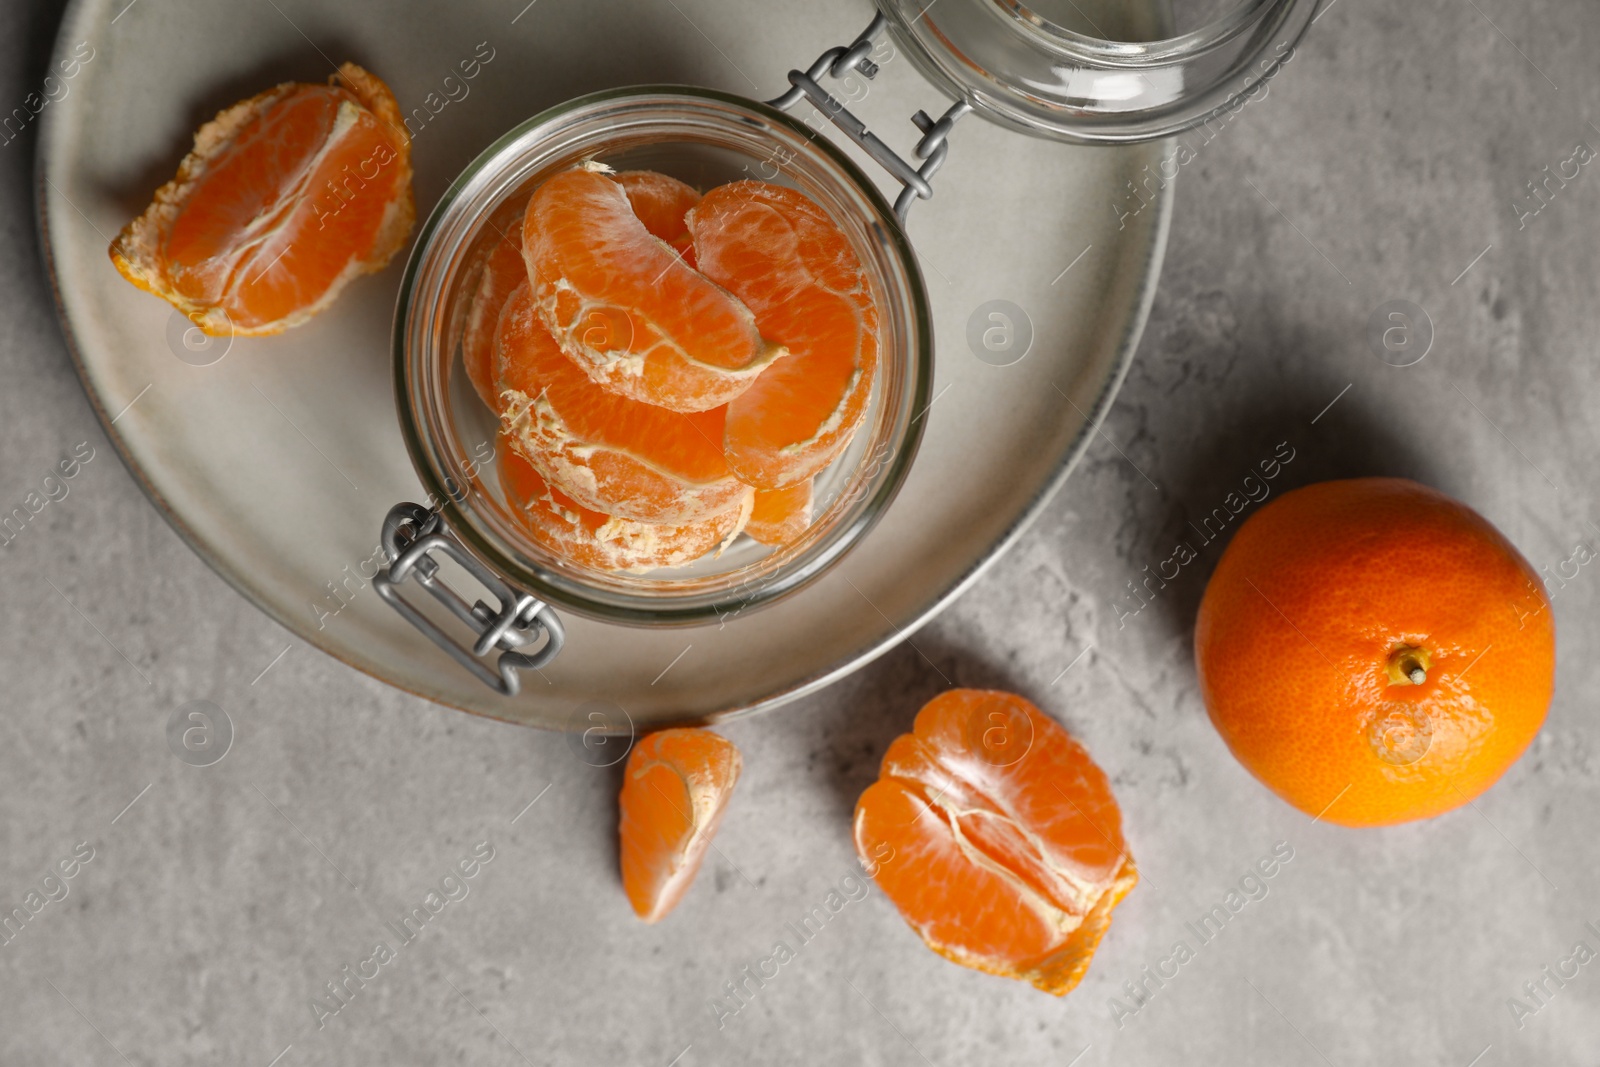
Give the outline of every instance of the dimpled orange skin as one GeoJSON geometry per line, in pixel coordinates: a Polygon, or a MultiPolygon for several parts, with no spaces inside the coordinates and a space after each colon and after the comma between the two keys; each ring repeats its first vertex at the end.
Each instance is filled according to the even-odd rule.
{"type": "Polygon", "coordinates": [[[853,831],[859,856],[881,890],[931,949],[955,963],[996,975],[1024,980],[1053,995],[1064,995],[1078,985],[1110,924],[1112,911],[1138,881],[1137,869],[1123,842],[1120,813],[1105,775],[1064,729],[1024,698],[1007,692],[957,689],[934,698],[918,712],[912,732],[895,738],[884,757],[879,778],[857,801],[853,831]]]}
{"type": "Polygon", "coordinates": [[[1194,635],[1201,692],[1214,725],[1239,761],[1280,797],[1308,814],[1348,826],[1376,826],[1428,818],[1464,804],[1490,787],[1529,745],[1543,722],[1553,691],[1555,640],[1549,602],[1534,570],[1498,531],[1474,511],[1429,487],[1403,479],[1369,478],[1319,483],[1284,495],[1244,522],[1222,557],[1202,599],[1194,635]],[[1389,666],[1408,649],[1421,650],[1428,662],[1419,685],[1389,666]]]}

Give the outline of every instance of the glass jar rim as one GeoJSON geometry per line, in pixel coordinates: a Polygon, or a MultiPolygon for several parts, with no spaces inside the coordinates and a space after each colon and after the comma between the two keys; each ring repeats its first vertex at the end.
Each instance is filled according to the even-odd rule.
{"type": "Polygon", "coordinates": [[[874,523],[902,486],[919,446],[926,420],[916,416],[906,422],[877,484],[852,504],[852,519],[751,590],[735,587],[733,596],[705,594],[678,599],[601,595],[581,581],[524,564],[481,530],[466,503],[479,489],[461,487],[428,439],[427,420],[412,376],[414,316],[418,314],[418,283],[445,225],[460,225],[459,206],[489,176],[519,159],[518,147],[531,148],[530,135],[583,111],[608,104],[674,101],[720,104],[777,127],[816,152],[870,208],[871,231],[881,237],[906,276],[905,293],[909,326],[910,406],[923,411],[931,391],[933,360],[931,313],[915,254],[889,203],[868,176],[833,141],[770,105],[738,95],[696,86],[653,84],[608,89],[568,99],[523,121],[489,145],[455,177],[423,223],[402,275],[392,334],[394,380],[400,426],[415,472],[440,513],[469,551],[514,584],[558,606],[601,621],[646,625],[688,625],[721,619],[759,608],[799,590],[833,566],[874,523]]]}

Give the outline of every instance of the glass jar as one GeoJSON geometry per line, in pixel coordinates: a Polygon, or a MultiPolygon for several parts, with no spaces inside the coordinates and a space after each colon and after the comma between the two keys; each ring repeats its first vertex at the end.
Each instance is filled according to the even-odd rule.
{"type": "Polygon", "coordinates": [[[402,284],[395,337],[396,386],[403,430],[417,471],[453,529],[480,559],[513,583],[587,616],[628,623],[703,621],[758,606],[798,588],[828,566],[864,534],[893,497],[916,450],[932,372],[932,346],[926,295],[908,243],[883,197],[841,151],[789,117],[724,93],[685,87],[642,87],[604,92],[568,102],[521,125],[485,152],[451,186],[422,230],[402,284]],[[547,176],[590,159],[620,170],[649,169],[672,175],[702,188],[762,173],[799,189],[839,224],[864,268],[879,312],[881,361],[865,420],[844,454],[818,476],[816,519],[800,538],[776,550],[742,538],[717,558],[644,575],[602,571],[572,564],[530,540],[510,512],[494,467],[474,462],[498,423],[467,382],[460,354],[463,321],[487,250],[520,222],[528,196],[547,176]]]}
{"type": "Polygon", "coordinates": [[[704,88],[637,86],[576,98],[530,119],[490,146],[450,186],[420,231],[402,282],[394,333],[395,384],[402,432],[429,502],[395,506],[383,524],[390,565],[373,583],[386,600],[487,685],[514,695],[520,671],[544,666],[558,653],[564,636],[556,608],[620,625],[665,625],[730,620],[801,590],[859,543],[893,499],[917,451],[933,373],[933,346],[926,290],[903,225],[914,201],[929,197],[955,122],[971,111],[1031,134],[1084,144],[1150,139],[1196,124],[1271,78],[1309,17],[1311,0],[1249,0],[1212,26],[1169,40],[1135,45],[1088,37],[1011,0],[882,0],[885,10],[849,45],[828,49],[806,71],[790,71],[791,90],[768,104],[704,88]],[[702,189],[747,177],[792,186],[818,205],[844,233],[864,270],[879,317],[879,363],[865,419],[844,453],[816,477],[815,519],[797,540],[775,549],[742,537],[719,554],[679,567],[638,574],[597,570],[562,558],[531,538],[513,512],[495,462],[484,462],[499,421],[479,400],[464,371],[460,347],[468,308],[489,249],[520,221],[528,196],[550,175],[590,160],[621,170],[658,170],[702,189]],[[889,32],[931,80],[957,99],[941,117],[912,116],[922,136],[908,161],[862,124],[824,85],[825,79],[877,73],[869,54],[889,32]],[[785,113],[804,99],[902,184],[893,208],[838,145],[785,113]],[[405,592],[413,577],[455,622],[405,592]],[[496,603],[460,595],[472,582],[496,603]],[[466,627],[470,645],[450,634],[456,624],[466,627]]]}

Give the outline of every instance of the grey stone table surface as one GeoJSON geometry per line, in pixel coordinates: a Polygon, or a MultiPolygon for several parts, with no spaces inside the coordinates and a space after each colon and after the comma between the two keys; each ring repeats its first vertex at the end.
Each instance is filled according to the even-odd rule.
{"type": "MultiPolygon", "coordinates": [[[[1127,385],[1068,486],[1012,552],[911,643],[799,705],[727,725],[747,768],[706,869],[671,920],[650,928],[633,920],[615,878],[615,773],[585,766],[560,737],[475,719],[396,693],[288,637],[187,551],[118,463],[79,388],[55,321],[33,223],[31,130],[0,147],[0,511],[21,503],[64,458],[93,456],[0,557],[0,912],[38,910],[0,949],[0,1064],[684,1064],[1248,1063],[1589,1064],[1599,1055],[1600,848],[1600,758],[1595,489],[1600,181],[1584,165],[1600,144],[1600,8],[1585,0],[1428,0],[1400,5],[1335,0],[1268,94],[1184,158],[1162,286],[1127,385]],[[1465,500],[1497,524],[1550,579],[1561,647],[1556,696],[1545,730],[1522,761],[1475,804],[1426,823],[1361,833],[1311,821],[1271,797],[1225,752],[1196,694],[1189,627],[1218,545],[1147,603],[1128,590],[1257,464],[1278,449],[1293,451],[1274,492],[1323,478],[1378,473],[1414,476],[1465,500]],[[857,893],[848,815],[886,745],[925,699],[948,685],[1003,686],[1033,696],[1083,739],[1112,777],[1145,880],[1123,905],[1084,983],[1065,1000],[951,965],[925,950],[878,893],[857,893]],[[165,735],[173,709],[198,698],[224,706],[236,730],[227,758],[203,769],[173,759],[165,735]],[[841,886],[846,905],[744,1003],[711,1007],[803,915],[841,886]],[[1433,324],[1426,358],[1403,368],[1379,360],[1367,339],[1373,312],[1394,299],[1421,306],[1433,324]],[[1276,847],[1294,856],[1220,935],[1201,943],[1185,931],[1276,847]],[[403,943],[386,924],[422,901],[465,859],[473,871],[419,937],[403,943]],[[1161,984],[1145,978],[1183,938],[1193,956],[1161,984]],[[383,941],[393,954],[366,983],[350,977],[383,941]],[[350,991],[337,1015],[311,1006],[333,981],[350,991]]],[[[0,11],[0,103],[8,110],[41,82],[59,5],[11,0],[0,11]]]]}

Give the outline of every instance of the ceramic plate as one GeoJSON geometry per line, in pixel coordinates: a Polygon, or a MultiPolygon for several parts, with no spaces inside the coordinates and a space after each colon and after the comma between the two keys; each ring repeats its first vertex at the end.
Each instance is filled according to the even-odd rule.
{"type": "MultiPolygon", "coordinates": [[[[715,718],[790,701],[864,664],[906,637],[979,576],[1059,487],[1116,392],[1144,324],[1165,244],[1169,197],[1142,191],[1162,146],[1076,149],[1006,131],[973,115],[957,126],[933,199],[914,206],[908,227],[930,289],[937,347],[935,385],[921,452],[901,493],[871,534],[831,573],[780,604],[715,625],[645,630],[566,616],[567,648],[514,699],[491,693],[394,614],[360,576],[390,505],[423,497],[400,437],[390,382],[390,330],[401,262],[352,284],[327,313],[279,337],[215,343],[196,352],[181,315],[125,282],[108,261],[107,243],[175,170],[197,126],[222,108],[283,80],[321,80],[348,58],[388,81],[411,119],[418,213],[426,214],[452,178],[501,132],[572,95],[639,82],[703,84],[765,100],[785,89],[787,71],[856,36],[873,12],[855,1],[755,5],[728,0],[596,5],[552,0],[460,3],[284,0],[238,5],[190,0],[78,0],[63,20],[57,60],[78,60],[43,113],[39,166],[40,221],[65,331],[84,384],[123,459],[170,523],[229,583],[300,637],[372,676],[449,706],[552,729],[581,725],[596,701],[619,705],[638,726],[715,718]]],[[[948,106],[902,55],[890,58],[854,108],[902,153],[916,142],[909,115],[948,106]]]]}

